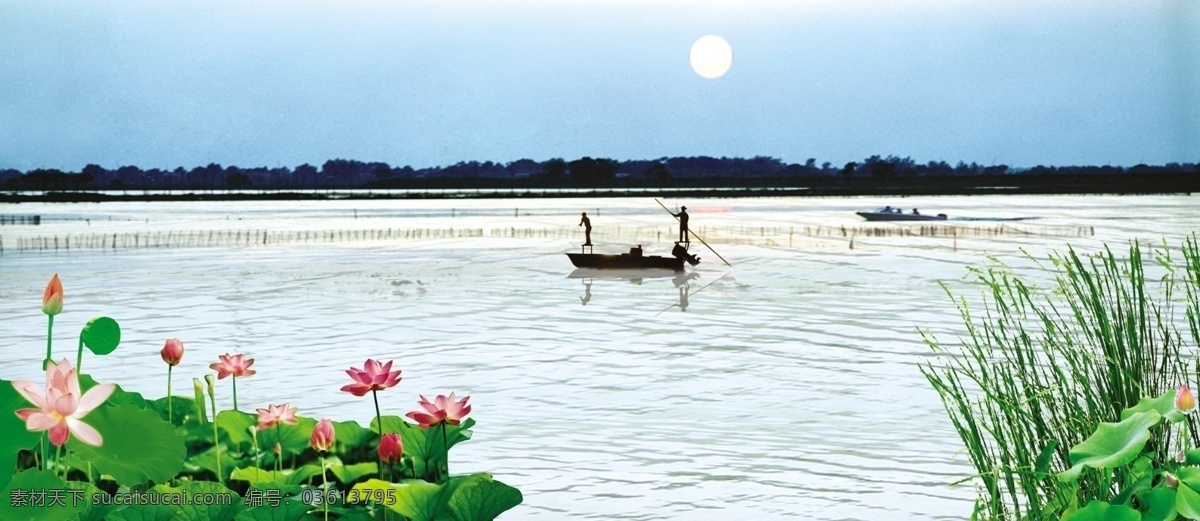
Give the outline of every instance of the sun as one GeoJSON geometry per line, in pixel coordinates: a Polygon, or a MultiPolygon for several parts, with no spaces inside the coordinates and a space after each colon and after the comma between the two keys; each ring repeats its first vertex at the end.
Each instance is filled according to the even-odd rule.
{"type": "Polygon", "coordinates": [[[689,60],[694,71],[703,78],[713,79],[721,77],[730,69],[733,59],[732,49],[728,42],[719,36],[709,35],[697,40],[691,48],[689,60]]]}

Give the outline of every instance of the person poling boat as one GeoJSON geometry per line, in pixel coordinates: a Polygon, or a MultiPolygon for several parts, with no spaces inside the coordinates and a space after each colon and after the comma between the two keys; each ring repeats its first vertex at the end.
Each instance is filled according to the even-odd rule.
{"type": "Polygon", "coordinates": [[[682,205],[679,213],[673,213],[671,214],[679,220],[679,242],[690,243],[688,223],[689,221],[689,216],[686,211],[687,207],[682,205]]]}
{"type": "MultiPolygon", "coordinates": [[[[683,239],[690,239],[690,235],[694,234],[701,243],[711,251],[727,265],[731,267],[731,264],[712,248],[699,234],[695,234],[689,229],[688,224],[689,219],[686,213],[686,206],[682,206],[680,213],[671,212],[662,202],[655,198],[655,201],[665,210],[680,221],[680,241],[676,242],[676,245],[672,253],[675,257],[680,257],[680,252],[687,256],[687,250],[690,245],[690,240],[683,239]]],[[[693,255],[689,255],[687,260],[694,265],[699,262],[699,258],[693,255]],[[696,262],[691,262],[693,257],[696,262]]]]}

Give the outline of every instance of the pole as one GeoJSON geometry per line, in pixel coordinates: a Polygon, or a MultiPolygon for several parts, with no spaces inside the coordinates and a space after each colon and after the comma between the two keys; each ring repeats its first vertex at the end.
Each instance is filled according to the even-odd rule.
{"type": "MultiPolygon", "coordinates": [[[[689,229],[689,235],[695,235],[698,239],[703,244],[727,265],[731,267],[731,264],[712,248],[708,245],[700,235],[689,229]]],[[[655,197],[655,201],[661,206],[678,221],[680,219],[656,198],[655,197]]]]}

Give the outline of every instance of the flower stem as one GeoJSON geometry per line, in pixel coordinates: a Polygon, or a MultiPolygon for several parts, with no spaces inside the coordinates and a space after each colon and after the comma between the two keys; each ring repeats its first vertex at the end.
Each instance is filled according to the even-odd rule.
{"type": "Polygon", "coordinates": [[[447,425],[444,421],[442,424],[442,432],[444,451],[443,465],[445,474],[444,474],[443,478],[447,480],[449,479],[449,469],[448,454],[450,448],[447,439],[447,425]]]}
{"type": "Polygon", "coordinates": [[[223,484],[223,474],[221,470],[220,447],[217,424],[216,420],[217,414],[217,409],[215,399],[215,386],[210,386],[210,390],[214,391],[209,394],[210,402],[212,406],[212,422],[214,434],[214,446],[216,454],[217,482],[223,484]]]}
{"type": "Polygon", "coordinates": [[[236,375],[232,375],[233,397],[233,405],[235,411],[239,411],[237,403],[236,377],[236,375]]]}
{"type": "Polygon", "coordinates": [[[57,448],[55,460],[56,465],[62,471],[63,475],[63,480],[66,481],[66,473],[65,466],[63,463],[63,459],[62,452],[63,448],[60,444],[57,448]]]}
{"type": "Polygon", "coordinates": [[[82,354],[84,346],[83,336],[81,331],[77,352],[77,361],[75,369],[77,374],[81,374],[82,354]]]}
{"type": "Polygon", "coordinates": [[[48,315],[47,349],[46,356],[42,368],[45,369],[51,361],[52,357],[52,334],[54,319],[54,315],[48,315]]]}
{"type": "Polygon", "coordinates": [[[172,372],[173,366],[168,365],[167,395],[168,405],[168,421],[173,424],[173,405],[171,389],[172,372]]]}
{"type": "Polygon", "coordinates": [[[324,455],[323,454],[319,454],[321,465],[322,475],[321,473],[322,481],[322,488],[325,489],[325,494],[322,502],[324,514],[324,520],[328,521],[328,489],[325,474],[326,467],[324,455]]]}
{"type": "MultiPolygon", "coordinates": [[[[377,423],[377,428],[379,432],[379,435],[381,442],[384,435],[379,404],[376,390],[372,390],[373,399],[376,411],[377,423]]],[[[383,466],[382,456],[380,456],[379,460],[380,470],[383,466]]]]}
{"type": "MultiPolygon", "coordinates": [[[[372,394],[376,411],[377,426],[381,443],[384,435],[380,409],[377,394],[377,390],[372,389],[372,394]]],[[[379,469],[382,475],[384,465],[382,455],[379,455],[377,451],[379,469]]],[[[386,507],[382,507],[382,512],[384,521],[387,521],[388,517],[388,512],[386,507]]]]}

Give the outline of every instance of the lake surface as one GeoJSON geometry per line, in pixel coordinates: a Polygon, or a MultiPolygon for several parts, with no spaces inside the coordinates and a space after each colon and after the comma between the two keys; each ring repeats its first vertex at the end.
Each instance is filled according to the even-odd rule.
{"type": "MultiPolygon", "coordinates": [[[[704,259],[693,280],[574,278],[566,255],[582,242],[579,211],[590,213],[596,252],[618,253],[640,243],[648,254],[666,255],[675,232],[672,219],[650,198],[612,199],[41,204],[0,205],[0,215],[41,214],[41,226],[0,225],[0,378],[37,380],[44,351],[45,318],[40,311],[40,293],[53,272],[63,277],[67,305],[55,328],[56,356],[71,357],[80,326],[95,315],[111,315],[123,325],[123,345],[109,357],[84,357],[86,372],[155,397],[165,394],[165,368],[157,353],[166,338],[180,337],[187,351],[175,377],[175,393],[191,393],[190,377],[203,375],[219,353],[242,352],[256,359],[257,374],[238,385],[242,409],[289,401],[305,415],[369,421],[372,402],[337,390],[349,380],[343,370],[368,358],[395,359],[404,381],[380,395],[385,414],[402,414],[415,408],[418,394],[469,393],[477,423],[474,439],[454,449],[453,472],[486,471],[522,490],[526,501],[501,519],[964,519],[971,512],[974,488],[949,485],[971,473],[958,438],[917,367],[929,357],[916,328],[928,328],[946,342],[964,328],[938,280],[969,296],[978,291],[962,280],[966,266],[984,264],[985,254],[1022,265],[1022,249],[1036,255],[1068,245],[1094,252],[1105,240],[1122,254],[1129,239],[1177,247],[1184,235],[1200,230],[1200,198],[1192,196],[999,196],[981,197],[707,199],[663,202],[689,205],[692,225],[734,267],[728,268],[697,242],[692,249],[704,259]],[[919,225],[867,224],[852,213],[888,204],[952,216],[953,235],[897,236],[897,230],[920,231],[919,225]],[[689,294],[684,312],[677,283],[689,294]]],[[[228,385],[218,394],[229,407],[228,385]]]]}

